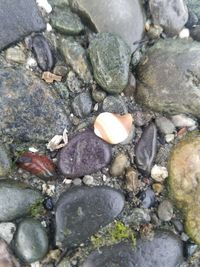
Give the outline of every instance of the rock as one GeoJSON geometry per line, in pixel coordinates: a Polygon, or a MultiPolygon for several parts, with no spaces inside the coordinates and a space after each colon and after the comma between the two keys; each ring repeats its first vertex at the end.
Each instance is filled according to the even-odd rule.
{"type": "Polygon", "coordinates": [[[190,30],[190,34],[193,39],[194,40],[200,42],[200,26],[198,25],[194,27],[190,30]]]}
{"type": "Polygon", "coordinates": [[[156,193],[152,192],[154,191],[148,188],[147,190],[142,192],[139,197],[141,202],[142,207],[147,209],[153,207],[155,204],[156,199],[155,194],[156,193]]]}
{"type": "Polygon", "coordinates": [[[139,189],[140,183],[138,177],[138,172],[132,168],[129,168],[126,173],[126,177],[125,175],[126,181],[126,189],[129,191],[137,192],[139,189]]]}
{"type": "Polygon", "coordinates": [[[165,117],[158,117],[155,122],[156,122],[156,126],[157,126],[161,133],[166,134],[173,134],[171,133],[175,132],[175,127],[173,123],[168,119],[165,117]]]}
{"type": "Polygon", "coordinates": [[[103,0],[99,1],[85,0],[72,0],[71,6],[84,19],[90,24],[91,28],[98,32],[112,32],[117,34],[123,38],[131,48],[132,52],[137,48],[138,44],[134,44],[134,42],[138,42],[142,39],[144,31],[144,22],[145,20],[143,10],[140,1],[136,0],[126,0],[122,2],[117,2],[114,0],[103,0]]]}
{"type": "Polygon", "coordinates": [[[53,14],[51,17],[51,23],[53,27],[54,28],[59,32],[63,34],[70,35],[77,35],[81,33],[84,29],[84,27],[79,17],[75,14],[71,12],[69,8],[64,8],[60,9],[55,9],[53,14]]]}
{"type": "Polygon", "coordinates": [[[47,234],[45,230],[39,221],[32,219],[23,219],[18,226],[17,231],[15,235],[14,242],[14,249],[17,256],[23,261],[29,263],[35,262],[44,258],[48,251],[48,238],[47,234]]]}
{"type": "MultiPolygon", "coordinates": [[[[60,65],[56,65],[53,70],[53,73],[56,75],[64,77],[66,76],[69,70],[66,66],[60,65]]],[[[67,91],[67,88],[66,89],[67,91]]]]}
{"type": "Polygon", "coordinates": [[[165,32],[169,36],[173,36],[179,33],[186,23],[188,19],[188,10],[184,0],[174,0],[172,3],[167,0],[162,1],[158,0],[150,0],[149,3],[150,11],[153,19],[153,23],[157,25],[159,25],[163,27],[165,32]]]}
{"type": "Polygon", "coordinates": [[[171,220],[173,216],[173,207],[172,203],[168,200],[165,200],[161,202],[158,207],[158,215],[161,220],[166,222],[171,220]]]}
{"type": "Polygon", "coordinates": [[[160,183],[154,183],[152,186],[153,191],[157,194],[155,195],[158,195],[162,193],[164,189],[164,185],[160,183]]]}
{"type": "Polygon", "coordinates": [[[199,55],[200,44],[196,42],[191,42],[186,40],[182,40],[170,40],[160,41],[150,48],[147,54],[148,61],[144,64],[140,63],[137,69],[138,79],[138,84],[136,98],[138,102],[155,111],[167,113],[173,115],[182,113],[189,114],[199,117],[200,113],[199,104],[200,106],[200,97],[198,93],[200,72],[199,55]]]}
{"type": "Polygon", "coordinates": [[[49,85],[47,86],[43,81],[24,69],[18,68],[16,70],[13,68],[0,68],[0,75],[1,79],[0,88],[0,111],[1,115],[0,136],[9,136],[15,140],[24,142],[37,140],[37,142],[42,141],[46,141],[52,138],[55,134],[62,133],[64,128],[69,128],[69,120],[67,117],[67,103],[62,101],[59,96],[55,93],[53,88],[49,85]]]}
{"type": "Polygon", "coordinates": [[[102,107],[103,111],[106,112],[115,113],[123,115],[129,112],[128,111],[126,104],[121,96],[115,96],[109,95],[111,96],[108,96],[104,99],[102,107]]]}
{"type": "Polygon", "coordinates": [[[13,62],[22,64],[25,63],[26,59],[26,56],[24,52],[21,47],[17,46],[13,47],[11,47],[6,50],[6,60],[13,62]]]}
{"type": "Polygon", "coordinates": [[[83,178],[83,183],[86,185],[92,185],[94,181],[94,180],[93,176],[89,175],[85,175],[83,178]]]}
{"type": "Polygon", "coordinates": [[[75,187],[65,192],[60,198],[57,203],[56,208],[56,244],[65,248],[68,248],[76,246],[85,241],[93,234],[94,234],[102,227],[113,221],[115,217],[119,215],[123,208],[124,204],[124,198],[122,194],[118,191],[114,189],[104,186],[92,187],[85,187],[81,186],[79,187],[75,187]]]}
{"type": "Polygon", "coordinates": [[[179,114],[179,115],[172,116],[172,121],[176,127],[182,128],[185,127],[194,127],[196,124],[196,122],[191,118],[183,114],[179,114]]]}
{"type": "Polygon", "coordinates": [[[197,0],[187,0],[186,2],[188,6],[189,10],[195,14],[200,21],[200,2],[197,0]]]}
{"type": "Polygon", "coordinates": [[[106,97],[107,95],[105,91],[97,89],[93,89],[92,92],[92,97],[94,100],[95,101],[98,103],[102,102],[106,97]]]}
{"type": "Polygon", "coordinates": [[[79,178],[75,178],[73,181],[73,185],[77,186],[81,186],[82,182],[83,181],[79,178]]]}
{"type": "Polygon", "coordinates": [[[166,231],[157,231],[154,236],[153,240],[145,241],[141,239],[137,240],[136,248],[133,250],[132,246],[128,243],[120,243],[116,245],[109,247],[104,247],[92,252],[88,257],[82,267],[93,267],[112,266],[116,265],[120,266],[129,267],[135,266],[140,267],[162,267],[175,267],[180,265],[183,261],[183,245],[177,236],[170,232],[166,231]]]}
{"type": "Polygon", "coordinates": [[[4,240],[9,244],[10,244],[13,238],[14,234],[16,230],[16,225],[13,223],[7,222],[5,223],[0,223],[0,238],[4,240]]]}
{"type": "Polygon", "coordinates": [[[69,0],[50,0],[49,2],[53,5],[61,8],[65,8],[69,6],[69,0]]]}
{"type": "Polygon", "coordinates": [[[39,191],[36,191],[32,189],[28,188],[26,184],[14,181],[15,180],[11,180],[7,179],[9,180],[1,180],[0,183],[0,221],[2,222],[6,222],[14,220],[30,213],[32,206],[42,199],[42,196],[39,191]]]}
{"type": "Polygon", "coordinates": [[[81,118],[82,118],[90,114],[92,110],[92,106],[93,106],[92,100],[89,92],[85,92],[80,94],[75,97],[72,103],[72,107],[75,115],[81,118]]]}
{"type": "Polygon", "coordinates": [[[150,210],[138,208],[134,208],[131,212],[131,215],[127,216],[124,220],[125,224],[128,224],[134,227],[135,228],[137,228],[142,225],[145,224],[149,223],[151,220],[150,214],[149,211],[150,210]]]}
{"type": "Polygon", "coordinates": [[[73,266],[67,258],[65,259],[63,259],[58,265],[58,267],[73,267],[73,266]]]}
{"type": "Polygon", "coordinates": [[[198,249],[198,245],[195,244],[190,242],[188,242],[185,244],[184,251],[186,258],[188,258],[192,256],[197,250],[198,249]]]}
{"type": "Polygon", "coordinates": [[[58,166],[61,172],[66,176],[70,178],[80,177],[85,175],[90,174],[99,170],[106,166],[111,160],[111,147],[106,143],[95,135],[92,131],[86,129],[86,131],[79,133],[72,138],[69,142],[67,146],[62,149],[59,154],[58,161],[58,166]]]}
{"type": "Polygon", "coordinates": [[[45,30],[46,26],[44,21],[40,15],[35,0],[29,0],[25,1],[23,0],[11,0],[11,2],[5,1],[1,1],[1,7],[0,22],[1,20],[0,29],[0,50],[14,43],[19,41],[32,32],[37,32],[45,30]]]}
{"type": "Polygon", "coordinates": [[[150,123],[145,129],[140,139],[136,145],[135,150],[136,163],[138,168],[142,171],[148,174],[150,173],[156,154],[157,146],[157,131],[156,127],[154,123],[150,123]]]}
{"type": "Polygon", "coordinates": [[[189,15],[187,23],[184,25],[191,30],[193,27],[194,26],[198,24],[198,20],[199,20],[197,16],[194,12],[189,9],[188,11],[188,15],[189,15]]]}
{"type": "Polygon", "coordinates": [[[115,158],[112,163],[110,170],[110,174],[113,176],[120,176],[124,174],[125,170],[129,165],[130,164],[129,159],[130,158],[126,157],[128,156],[122,153],[119,153],[115,158]]]}
{"type": "Polygon", "coordinates": [[[9,171],[10,173],[12,167],[12,163],[10,155],[10,152],[5,145],[1,144],[0,145],[0,177],[4,177],[9,174],[9,171]]]}
{"type": "Polygon", "coordinates": [[[175,135],[173,134],[167,134],[166,136],[165,134],[165,139],[167,143],[169,143],[173,141],[174,141],[175,137],[175,135]]]}
{"type": "Polygon", "coordinates": [[[160,182],[162,183],[168,176],[168,172],[166,167],[163,167],[158,165],[154,165],[152,169],[151,170],[151,176],[155,181],[160,182]]]}
{"type": "Polygon", "coordinates": [[[4,240],[0,239],[0,266],[5,267],[21,267],[21,263],[20,265],[19,263],[13,255],[11,251],[8,246],[4,240]]]}
{"type": "Polygon", "coordinates": [[[116,35],[111,33],[101,33],[96,35],[96,36],[91,42],[89,48],[89,54],[93,70],[94,77],[98,84],[106,91],[110,93],[121,93],[126,86],[128,82],[129,71],[129,67],[131,56],[130,50],[126,43],[122,39],[116,35]]]}
{"type": "Polygon", "coordinates": [[[72,68],[77,74],[84,82],[88,83],[92,80],[92,76],[91,76],[89,64],[87,59],[85,51],[81,45],[75,41],[72,37],[67,37],[69,38],[62,38],[60,41],[59,48],[61,53],[64,57],[67,64],[71,66],[72,68]]]}
{"type": "Polygon", "coordinates": [[[185,221],[185,225],[186,233],[198,244],[200,244],[200,220],[197,215],[200,209],[199,201],[200,189],[199,184],[200,162],[199,158],[200,140],[200,136],[194,133],[189,134],[176,145],[171,154],[169,161],[169,178],[170,194],[178,207],[182,210],[185,221]]]}

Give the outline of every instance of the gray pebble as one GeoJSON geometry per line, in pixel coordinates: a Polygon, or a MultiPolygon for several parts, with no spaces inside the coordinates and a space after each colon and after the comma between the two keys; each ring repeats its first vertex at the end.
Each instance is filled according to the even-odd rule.
{"type": "Polygon", "coordinates": [[[76,178],[73,180],[73,184],[76,186],[80,186],[82,184],[82,180],[80,178],[76,178]]]}
{"type": "Polygon", "coordinates": [[[85,175],[83,178],[83,183],[86,185],[92,185],[94,181],[94,180],[93,176],[89,175],[85,175]]]}
{"type": "Polygon", "coordinates": [[[115,158],[112,163],[111,166],[110,170],[110,174],[113,176],[120,176],[124,174],[125,170],[129,165],[130,164],[129,162],[129,158],[127,157],[128,156],[122,153],[119,153],[115,158]]]}
{"type": "Polygon", "coordinates": [[[89,92],[84,92],[75,97],[72,103],[72,106],[74,114],[79,117],[82,118],[90,114],[92,110],[92,100],[89,92]]]}
{"type": "Polygon", "coordinates": [[[0,238],[4,239],[9,245],[12,240],[14,235],[14,234],[16,230],[16,228],[15,224],[10,222],[5,222],[7,223],[0,223],[0,238]]]}
{"type": "Polygon", "coordinates": [[[157,118],[155,122],[156,122],[156,124],[161,133],[166,134],[170,134],[174,132],[175,131],[175,127],[173,123],[168,119],[165,117],[161,117],[157,118]]]}
{"type": "Polygon", "coordinates": [[[127,113],[128,111],[126,104],[121,96],[108,96],[104,99],[102,108],[104,112],[116,113],[119,114],[123,115],[127,113]]]}
{"type": "Polygon", "coordinates": [[[158,214],[159,218],[163,221],[170,221],[173,216],[173,207],[172,203],[168,200],[164,200],[163,203],[162,201],[158,207],[158,214]]]}

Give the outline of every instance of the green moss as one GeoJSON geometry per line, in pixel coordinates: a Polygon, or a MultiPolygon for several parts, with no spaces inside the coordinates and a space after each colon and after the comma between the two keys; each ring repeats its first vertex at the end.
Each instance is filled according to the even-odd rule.
{"type": "Polygon", "coordinates": [[[113,225],[107,229],[106,229],[105,233],[101,235],[99,234],[94,235],[91,237],[91,241],[94,247],[97,248],[104,246],[110,246],[126,240],[130,242],[133,245],[131,246],[135,246],[136,242],[136,240],[134,232],[131,228],[120,221],[115,221],[114,225],[113,225]]]}
{"type": "Polygon", "coordinates": [[[30,208],[30,213],[31,217],[37,218],[45,214],[45,210],[43,206],[43,199],[41,198],[35,202],[30,208]]]}

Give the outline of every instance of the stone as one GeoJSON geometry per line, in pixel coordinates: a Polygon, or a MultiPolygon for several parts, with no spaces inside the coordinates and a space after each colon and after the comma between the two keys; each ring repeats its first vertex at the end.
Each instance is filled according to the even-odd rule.
{"type": "Polygon", "coordinates": [[[74,180],[72,181],[74,186],[81,186],[82,182],[83,181],[79,178],[74,178],[76,179],[72,179],[74,180]]]}
{"type": "Polygon", "coordinates": [[[122,194],[118,191],[112,188],[104,186],[92,187],[88,187],[78,186],[80,187],[75,187],[62,194],[56,205],[56,245],[60,247],[69,248],[76,246],[83,242],[87,241],[89,237],[97,232],[101,227],[105,226],[114,220],[114,218],[120,214],[123,208],[124,204],[124,198],[122,194]]]}
{"type": "Polygon", "coordinates": [[[66,63],[72,67],[72,68],[77,74],[85,83],[89,83],[92,79],[92,75],[91,75],[89,63],[87,59],[86,53],[83,47],[78,43],[71,37],[67,37],[69,38],[61,38],[59,45],[59,49],[64,58],[66,63]]]}
{"type": "Polygon", "coordinates": [[[93,106],[92,100],[89,92],[85,92],[76,96],[73,101],[72,104],[73,111],[75,115],[81,118],[83,118],[90,114],[92,110],[92,106],[93,106]]]}
{"type": "Polygon", "coordinates": [[[162,193],[164,189],[164,185],[160,183],[154,183],[152,186],[152,188],[156,195],[158,195],[162,193]]]}
{"type": "Polygon", "coordinates": [[[156,154],[157,150],[157,131],[156,127],[154,123],[150,123],[145,129],[141,136],[141,137],[135,147],[135,157],[137,166],[139,169],[140,170],[148,174],[150,173],[156,154]]]}
{"type": "Polygon", "coordinates": [[[13,247],[16,254],[21,260],[28,263],[32,263],[40,260],[44,258],[48,251],[48,237],[46,231],[39,221],[32,219],[24,219],[19,223],[16,234],[15,233],[14,243],[13,247]]]}
{"type": "Polygon", "coordinates": [[[190,133],[185,136],[175,147],[171,153],[168,165],[169,173],[169,192],[177,207],[181,209],[183,216],[185,220],[185,228],[186,232],[190,237],[193,240],[198,244],[200,244],[200,220],[197,215],[200,209],[199,201],[200,191],[199,181],[200,165],[199,155],[200,143],[200,136],[196,133],[190,133]]]}
{"type": "Polygon", "coordinates": [[[133,266],[142,267],[162,267],[175,267],[179,266],[183,261],[183,245],[179,238],[171,232],[165,231],[157,231],[154,236],[152,240],[145,241],[141,239],[138,239],[135,250],[129,243],[120,243],[116,245],[109,247],[103,247],[97,250],[92,252],[88,257],[84,263],[82,267],[93,267],[112,266],[135,267],[133,266]]]}
{"type": "Polygon", "coordinates": [[[95,101],[98,103],[100,103],[105,99],[107,95],[105,91],[97,89],[93,89],[92,92],[92,97],[94,100],[95,101]]]}
{"type": "Polygon", "coordinates": [[[21,267],[21,265],[14,256],[7,244],[4,240],[0,239],[0,266],[3,267],[21,267]]]}
{"type": "Polygon", "coordinates": [[[185,40],[178,39],[176,40],[171,40],[159,41],[152,47],[151,47],[147,53],[148,62],[139,64],[137,69],[138,79],[138,84],[136,98],[138,102],[155,111],[166,113],[172,115],[176,115],[181,113],[194,115],[199,118],[200,114],[199,106],[200,104],[200,97],[198,93],[199,87],[199,72],[200,74],[199,54],[200,44],[197,42],[192,42],[185,40]]]}
{"type": "Polygon", "coordinates": [[[81,33],[84,29],[84,27],[79,17],[75,14],[71,12],[69,8],[64,8],[60,9],[55,9],[54,12],[51,17],[51,23],[54,29],[60,33],[68,35],[77,35],[81,33]]]}
{"type": "Polygon", "coordinates": [[[45,30],[46,25],[42,17],[41,17],[35,1],[33,0],[12,0],[9,2],[5,0],[1,0],[1,10],[0,19],[1,23],[0,28],[0,50],[1,50],[10,45],[19,41],[25,37],[33,32],[39,32],[45,30]]]}
{"type": "Polygon", "coordinates": [[[10,244],[13,238],[14,234],[16,230],[16,226],[15,224],[10,222],[5,222],[7,223],[0,223],[0,238],[4,240],[9,244],[10,244]]]}
{"type": "Polygon", "coordinates": [[[86,130],[83,132],[79,133],[72,138],[67,145],[67,146],[62,149],[61,150],[58,157],[58,166],[61,172],[66,176],[70,178],[82,177],[82,176],[90,174],[99,170],[106,166],[110,163],[111,159],[111,149],[110,145],[106,143],[98,137],[90,130],[86,130]]]}
{"type": "Polygon", "coordinates": [[[135,169],[131,168],[127,168],[129,169],[126,172],[125,178],[126,184],[126,189],[129,191],[137,192],[139,190],[140,182],[138,178],[138,173],[135,169]]]}
{"type": "Polygon", "coordinates": [[[25,63],[26,59],[26,56],[23,50],[22,51],[22,47],[16,46],[15,47],[11,47],[6,50],[6,60],[13,62],[22,64],[25,63]]]}
{"type": "Polygon", "coordinates": [[[12,163],[11,159],[10,152],[6,146],[2,144],[0,144],[0,177],[4,177],[9,174],[9,171],[10,173],[12,167],[12,163]]]}
{"type": "Polygon", "coordinates": [[[126,104],[121,96],[115,96],[109,95],[111,96],[108,96],[104,99],[102,107],[103,111],[106,112],[115,113],[123,115],[129,112],[128,111],[126,104]]]}
{"type": "Polygon", "coordinates": [[[167,168],[162,166],[158,165],[155,164],[151,170],[151,179],[152,177],[155,181],[163,183],[162,182],[168,177],[168,173],[167,168]]]}
{"type": "Polygon", "coordinates": [[[85,175],[83,178],[83,183],[86,185],[92,185],[94,181],[94,180],[93,176],[89,175],[85,175]]]}
{"type": "Polygon", "coordinates": [[[149,187],[147,190],[142,192],[139,197],[139,198],[141,202],[142,207],[148,209],[154,206],[155,204],[156,199],[155,194],[149,187]]]}
{"type": "Polygon", "coordinates": [[[156,125],[161,133],[166,134],[173,134],[171,133],[175,132],[175,127],[173,123],[168,119],[165,117],[159,117],[155,120],[156,124],[156,125]]]}
{"type": "Polygon", "coordinates": [[[173,216],[173,207],[172,203],[168,200],[165,200],[161,202],[158,207],[158,215],[161,220],[167,222],[171,220],[173,216]]]}
{"type": "Polygon", "coordinates": [[[130,164],[129,159],[124,153],[120,153],[118,154],[117,154],[111,165],[110,170],[110,174],[113,176],[120,176],[124,174],[125,170],[129,165],[130,164]]]}
{"type": "Polygon", "coordinates": [[[49,0],[49,2],[53,5],[61,8],[65,8],[69,6],[69,0],[49,0]]]}
{"type": "Polygon", "coordinates": [[[139,43],[143,36],[144,30],[144,23],[145,19],[143,10],[140,1],[136,0],[126,0],[122,2],[117,2],[114,0],[103,0],[99,1],[87,0],[72,0],[71,5],[74,11],[78,13],[83,19],[86,19],[88,25],[90,25],[92,29],[98,32],[112,32],[117,34],[121,36],[127,43],[131,48],[132,52],[137,48],[139,43]]]}
{"type": "Polygon", "coordinates": [[[167,0],[161,0],[163,1],[157,0],[150,0],[149,3],[150,10],[153,20],[154,25],[159,25],[163,27],[166,34],[171,37],[178,34],[182,29],[186,23],[188,19],[188,10],[184,0],[175,0],[170,2],[167,0]]]}
{"type": "Polygon", "coordinates": [[[149,210],[140,208],[134,208],[131,212],[131,214],[127,216],[124,220],[125,224],[127,224],[133,226],[135,228],[137,228],[142,225],[147,224],[151,221],[151,218],[149,210]]]}
{"type": "Polygon", "coordinates": [[[69,129],[70,121],[69,123],[68,114],[67,103],[59,97],[54,90],[53,86],[47,85],[33,74],[21,68],[14,69],[14,68],[2,68],[0,70],[1,83],[0,84],[0,111],[1,115],[0,130],[0,136],[4,137],[7,136],[21,142],[32,141],[43,142],[51,139],[55,134],[62,133],[65,128],[69,129]]]}
{"type": "Polygon", "coordinates": [[[110,33],[100,33],[90,42],[89,49],[89,54],[93,70],[94,77],[98,84],[106,91],[110,93],[121,93],[128,83],[129,71],[129,66],[131,58],[131,53],[129,48],[127,44],[118,36],[114,34],[110,33]]]}
{"type": "Polygon", "coordinates": [[[193,39],[194,40],[200,42],[200,26],[198,25],[194,27],[190,30],[190,34],[193,39]]]}
{"type": "Polygon", "coordinates": [[[197,17],[199,21],[200,19],[200,2],[197,0],[186,0],[187,5],[189,10],[192,11],[197,17]]]}
{"type": "Polygon", "coordinates": [[[189,15],[187,23],[184,25],[191,30],[193,27],[194,26],[198,24],[198,20],[199,20],[197,16],[194,12],[190,10],[190,9],[189,7],[188,14],[189,15]]]}
{"type": "Polygon", "coordinates": [[[180,128],[187,127],[194,127],[196,125],[196,121],[189,117],[184,114],[178,114],[180,115],[175,115],[171,117],[172,121],[175,126],[180,128]]]}
{"type": "Polygon", "coordinates": [[[42,199],[42,196],[40,192],[32,189],[30,188],[25,184],[18,181],[11,180],[7,179],[8,180],[0,180],[0,222],[6,222],[11,221],[26,215],[30,214],[32,207],[42,199]]]}

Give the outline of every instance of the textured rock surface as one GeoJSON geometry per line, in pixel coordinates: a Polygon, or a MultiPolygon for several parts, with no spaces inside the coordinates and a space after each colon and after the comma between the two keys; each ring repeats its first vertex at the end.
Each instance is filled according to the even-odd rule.
{"type": "Polygon", "coordinates": [[[5,0],[1,0],[0,7],[1,10],[0,15],[0,22],[1,20],[0,29],[0,50],[13,43],[18,41],[24,37],[32,32],[36,32],[44,30],[46,27],[44,20],[40,16],[35,0],[11,0],[9,1],[5,0]]]}
{"type": "Polygon", "coordinates": [[[78,245],[83,242],[87,241],[90,236],[95,233],[102,227],[113,221],[115,217],[119,215],[123,208],[124,204],[124,198],[122,194],[118,191],[114,189],[107,187],[95,187],[91,188],[82,186],[80,187],[75,187],[67,191],[62,195],[58,201],[56,209],[56,244],[59,246],[68,247],[72,247],[78,245]]]}
{"type": "Polygon", "coordinates": [[[10,153],[9,151],[4,145],[0,144],[0,177],[5,177],[11,170],[11,166],[12,166],[11,162],[10,153]]]}
{"type": "Polygon", "coordinates": [[[150,48],[147,54],[148,61],[140,63],[137,69],[138,79],[139,80],[136,97],[137,101],[153,110],[170,114],[188,113],[198,117],[200,117],[200,96],[199,92],[200,86],[200,67],[199,54],[200,44],[197,42],[192,42],[181,40],[167,40],[165,41],[160,41],[150,48]]]}
{"type": "Polygon", "coordinates": [[[3,267],[22,267],[13,255],[8,246],[4,240],[0,239],[0,266],[3,267]]]}

